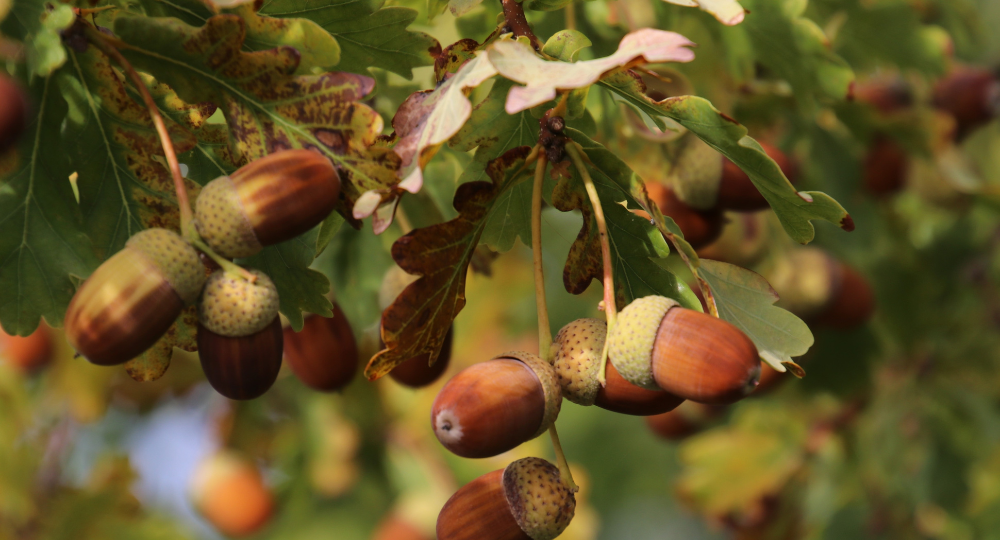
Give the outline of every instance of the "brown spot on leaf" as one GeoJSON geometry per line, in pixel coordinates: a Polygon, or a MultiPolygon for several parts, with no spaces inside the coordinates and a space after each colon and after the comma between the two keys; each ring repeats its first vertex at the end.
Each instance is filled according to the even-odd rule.
{"type": "Polygon", "coordinates": [[[855,224],[852,217],[848,214],[840,221],[840,227],[844,230],[848,232],[852,232],[855,228],[855,224]]]}

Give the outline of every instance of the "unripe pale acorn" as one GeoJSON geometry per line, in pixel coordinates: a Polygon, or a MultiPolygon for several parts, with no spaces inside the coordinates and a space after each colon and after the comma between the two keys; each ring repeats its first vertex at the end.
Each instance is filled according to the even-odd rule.
{"type": "Polygon", "coordinates": [[[274,502],[270,490],[265,486],[258,470],[251,462],[229,451],[222,451],[208,457],[199,465],[192,479],[191,488],[192,501],[201,514],[215,527],[225,535],[233,537],[242,537],[251,535],[263,528],[271,518],[274,508],[274,502]]]}
{"type": "Polygon", "coordinates": [[[27,126],[28,103],[25,95],[18,84],[11,78],[5,75],[0,75],[0,154],[4,153],[15,145],[27,126]]]}
{"type": "Polygon", "coordinates": [[[957,135],[960,139],[995,118],[1000,110],[1000,81],[995,74],[987,70],[971,67],[959,67],[935,85],[933,97],[934,106],[951,114],[957,122],[957,135]]]}
{"type": "Polygon", "coordinates": [[[343,388],[352,380],[358,369],[358,349],[352,328],[338,304],[333,304],[333,317],[328,318],[313,314],[306,317],[301,331],[296,332],[290,327],[284,329],[284,355],[294,373],[304,384],[318,391],[329,392],[343,388]]]}
{"type": "Polygon", "coordinates": [[[51,332],[47,326],[41,324],[33,333],[26,337],[12,336],[0,331],[0,358],[24,374],[31,374],[39,371],[51,362],[53,354],[53,349],[51,332]]]}
{"type": "Polygon", "coordinates": [[[503,354],[489,361],[471,366],[458,373],[446,383],[437,396],[432,406],[431,416],[432,426],[438,439],[448,450],[462,457],[473,458],[491,457],[507,451],[544,433],[556,418],[560,410],[562,397],[557,376],[552,366],[531,353],[516,351],[503,354]]]}
{"type": "Polygon", "coordinates": [[[341,186],[339,176],[329,160],[317,152],[299,149],[276,152],[248,163],[229,176],[218,177],[203,188],[195,202],[195,222],[198,232],[215,251],[228,258],[247,257],[257,253],[265,246],[279,243],[304,233],[325,219],[337,204],[341,186]]]}
{"type": "Polygon", "coordinates": [[[662,389],[679,397],[701,403],[724,404],[735,402],[750,393],[757,384],[760,373],[760,362],[756,348],[751,340],[732,324],[703,313],[679,307],[676,301],[664,297],[650,296],[635,300],[623,309],[610,333],[609,359],[628,382],[650,389],[662,389]]]}
{"type": "Polygon", "coordinates": [[[609,362],[606,369],[606,385],[602,387],[597,379],[600,366],[599,360],[607,334],[606,322],[597,319],[587,318],[571,322],[560,330],[553,345],[553,365],[559,379],[563,397],[577,404],[587,406],[594,405],[607,410],[624,414],[644,416],[663,413],[677,407],[683,399],[663,391],[638,387],[626,381],[609,362]]]}
{"type": "Polygon", "coordinates": [[[269,325],[254,334],[236,337],[225,336],[212,332],[199,323],[197,339],[200,361],[207,380],[216,391],[228,398],[236,400],[247,400],[256,398],[265,393],[276,380],[282,363],[283,338],[280,320],[276,316],[269,325]]]}
{"type": "Polygon", "coordinates": [[[648,195],[664,215],[671,217],[681,230],[686,241],[696,249],[707,245],[715,241],[721,233],[725,222],[721,211],[717,210],[702,211],[694,209],[679,200],[671,189],[660,183],[650,181],[645,184],[648,195]]]}
{"type": "Polygon", "coordinates": [[[452,346],[452,338],[453,329],[449,329],[438,357],[433,364],[429,364],[429,355],[425,354],[405,361],[393,369],[389,374],[392,379],[405,386],[413,388],[420,388],[432,384],[446,371],[449,366],[452,346]]]}
{"type": "Polygon", "coordinates": [[[98,365],[114,365],[123,363],[137,356],[153,345],[169,328],[185,306],[196,300],[205,282],[205,272],[197,252],[177,234],[165,229],[154,228],[140,232],[130,238],[123,249],[104,262],[83,283],[70,302],[65,319],[67,337],[72,346],[85,358],[98,365]]]}
{"type": "Polygon", "coordinates": [[[539,458],[530,457],[513,462],[504,469],[491,472],[465,485],[450,498],[439,514],[436,531],[438,540],[553,540],[564,531],[574,516],[576,504],[575,496],[562,481],[557,466],[539,458]]]}

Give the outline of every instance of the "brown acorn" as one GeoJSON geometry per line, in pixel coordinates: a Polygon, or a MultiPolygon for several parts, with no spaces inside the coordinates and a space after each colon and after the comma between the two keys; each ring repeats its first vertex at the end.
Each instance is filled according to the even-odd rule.
{"type": "Polygon", "coordinates": [[[51,362],[53,355],[53,348],[51,332],[47,326],[42,324],[33,333],[26,337],[12,336],[0,331],[0,357],[23,374],[30,374],[37,373],[51,362]]]}
{"type": "Polygon", "coordinates": [[[415,525],[397,515],[390,515],[383,519],[373,534],[372,540],[435,540],[426,535],[415,525]]]}
{"type": "Polygon", "coordinates": [[[994,73],[983,69],[963,66],[955,69],[950,74],[935,85],[933,99],[934,106],[952,115],[957,122],[957,135],[960,139],[995,118],[1000,110],[1000,81],[994,73]]]}
{"type": "Polygon", "coordinates": [[[707,245],[715,241],[723,231],[724,221],[722,212],[718,210],[703,211],[694,209],[679,200],[671,189],[661,183],[649,181],[645,185],[648,195],[664,215],[671,217],[681,230],[686,241],[696,249],[707,245]]]}
{"type": "Polygon", "coordinates": [[[752,391],[758,382],[760,374],[760,362],[755,345],[746,335],[730,323],[703,313],[680,307],[675,300],[658,296],[648,296],[634,300],[621,312],[609,335],[609,359],[625,379],[631,383],[649,389],[662,389],[684,399],[710,404],[728,404],[743,398],[752,391]]]}
{"type": "Polygon", "coordinates": [[[274,510],[274,500],[270,490],[264,483],[260,473],[253,463],[230,451],[222,451],[206,458],[196,470],[191,482],[191,494],[194,505],[203,516],[222,533],[231,537],[244,537],[256,533],[270,521],[274,510]]]}
{"type": "Polygon", "coordinates": [[[558,467],[540,458],[529,457],[513,462],[504,469],[491,472],[465,485],[450,498],[439,514],[436,533],[439,540],[551,540],[559,536],[570,523],[575,513],[576,501],[573,492],[562,482],[558,467]]]}
{"type": "Polygon", "coordinates": [[[4,153],[16,144],[27,126],[28,106],[27,98],[18,83],[8,76],[0,74],[0,154],[4,153]]]}
{"type": "Polygon", "coordinates": [[[726,407],[708,405],[687,401],[675,409],[662,414],[650,416],[646,418],[647,425],[653,433],[666,440],[677,441],[699,432],[709,426],[725,412],[726,407]]]}
{"type": "Polygon", "coordinates": [[[839,329],[848,329],[866,323],[875,309],[874,292],[867,280],[854,269],[833,257],[820,248],[804,247],[790,252],[785,258],[777,262],[767,277],[769,282],[781,298],[777,304],[797,315],[811,325],[824,325],[839,329]]]}
{"type": "Polygon", "coordinates": [[[432,384],[447,370],[450,360],[452,345],[452,335],[453,329],[449,329],[438,357],[433,364],[429,364],[429,353],[405,361],[393,369],[389,374],[392,379],[405,386],[412,388],[420,388],[432,384]]]}
{"type": "Polygon", "coordinates": [[[873,139],[863,162],[863,185],[867,191],[878,197],[891,195],[898,192],[905,186],[909,168],[909,161],[907,153],[892,139],[884,135],[878,135],[873,139]]]}
{"type": "Polygon", "coordinates": [[[154,228],[141,231],[129,239],[123,249],[104,262],[82,284],[70,302],[65,318],[66,334],[71,345],[85,358],[97,365],[114,365],[126,362],[147,350],[166,332],[185,306],[196,300],[205,282],[205,273],[197,252],[176,233],[163,229],[154,228]]]}
{"type": "Polygon", "coordinates": [[[911,108],[915,99],[910,85],[902,78],[897,75],[872,77],[855,83],[852,94],[855,101],[870,105],[881,114],[885,115],[911,108]]]}
{"type": "Polygon", "coordinates": [[[602,387],[597,379],[600,366],[599,361],[606,337],[607,327],[604,321],[588,318],[575,320],[563,327],[558,334],[552,348],[553,366],[558,376],[563,396],[574,403],[586,406],[594,405],[607,410],[623,414],[643,416],[666,412],[679,405],[683,399],[663,391],[642,388],[627,382],[609,362],[606,367],[606,384],[602,387]]]}
{"type": "Polygon", "coordinates": [[[839,274],[833,294],[832,300],[816,319],[816,323],[837,329],[844,330],[856,327],[866,323],[871,317],[875,309],[875,294],[868,280],[852,267],[838,261],[839,274]]]}
{"type": "Polygon", "coordinates": [[[358,349],[352,328],[338,304],[333,304],[333,317],[328,318],[313,314],[306,316],[302,331],[296,332],[290,327],[284,329],[284,355],[292,371],[306,385],[318,391],[329,392],[342,388],[350,382],[357,372],[359,361],[358,349]]]}
{"type": "Polygon", "coordinates": [[[329,159],[314,151],[301,149],[279,151],[248,163],[230,175],[215,179],[203,188],[195,202],[195,222],[198,232],[216,252],[228,258],[248,257],[257,253],[265,246],[279,243],[293,238],[313,228],[329,215],[337,204],[341,186],[339,176],[329,159]]]}
{"type": "Polygon", "coordinates": [[[197,338],[201,364],[207,379],[214,389],[225,397],[235,400],[249,400],[260,396],[268,390],[276,380],[281,367],[283,344],[282,330],[280,321],[276,316],[267,327],[251,335],[236,337],[219,335],[199,324],[197,338]]]}
{"type": "Polygon", "coordinates": [[[558,380],[553,367],[532,353],[516,351],[503,354],[489,361],[471,366],[458,373],[444,385],[432,405],[431,418],[432,426],[439,441],[449,450],[459,456],[470,458],[491,457],[512,449],[519,445],[544,433],[559,414],[562,397],[558,380]]]}
{"type": "MultiPolygon", "coordinates": [[[[748,175],[737,165],[723,156],[723,170],[716,200],[716,208],[737,211],[755,211],[769,208],[769,204],[753,183],[748,175]]],[[[796,163],[780,150],[769,144],[760,141],[760,145],[764,150],[778,165],[784,174],[793,184],[797,182],[798,170],[796,163]]]]}

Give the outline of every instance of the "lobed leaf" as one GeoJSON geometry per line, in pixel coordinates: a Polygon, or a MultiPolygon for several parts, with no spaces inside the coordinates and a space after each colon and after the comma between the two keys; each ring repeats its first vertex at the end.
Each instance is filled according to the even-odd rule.
{"type": "Polygon", "coordinates": [[[722,23],[729,26],[737,25],[743,21],[747,11],[735,0],[662,0],[668,3],[682,6],[699,8],[709,13],[722,23]]]}

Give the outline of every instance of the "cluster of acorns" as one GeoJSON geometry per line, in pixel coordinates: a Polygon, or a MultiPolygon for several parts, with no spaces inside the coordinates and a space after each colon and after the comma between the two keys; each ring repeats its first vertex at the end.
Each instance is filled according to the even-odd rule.
{"type": "MultiPolygon", "coordinates": [[[[277,290],[269,277],[259,270],[241,271],[221,269],[207,270],[197,250],[177,233],[155,227],[132,235],[123,249],[104,262],[79,288],[68,307],[65,320],[67,338],[76,350],[95,365],[116,365],[129,361],[153,346],[168,330],[186,306],[198,303],[198,345],[201,363],[207,379],[218,392],[232,399],[252,399],[264,393],[275,382],[282,362],[283,334],[278,314],[279,302],[277,290]]],[[[330,161],[315,151],[287,149],[249,163],[230,175],[215,179],[203,188],[195,203],[195,228],[206,244],[219,255],[229,259],[252,256],[267,246],[291,239],[311,229],[328,216],[338,202],[341,181],[330,161]]]]}
{"type": "MultiPolygon", "coordinates": [[[[680,307],[676,301],[665,297],[651,296],[637,299],[623,309],[609,333],[606,322],[596,319],[577,319],[561,329],[551,349],[552,365],[530,352],[514,351],[462,370],[443,386],[431,409],[432,426],[439,441],[450,451],[464,458],[494,457],[544,433],[558,417],[563,397],[584,406],[596,405],[607,410],[630,415],[653,415],[672,410],[686,400],[714,404],[733,403],[750,393],[759,381],[761,365],[754,343],[732,324],[700,312],[680,307]],[[608,350],[605,385],[599,384],[600,359],[607,340],[608,350]]],[[[459,489],[441,510],[437,524],[438,540],[467,540],[487,538],[529,538],[535,540],[556,538],[568,525],[575,511],[575,496],[561,479],[557,466],[538,458],[526,458],[483,476],[459,489]]]]}

